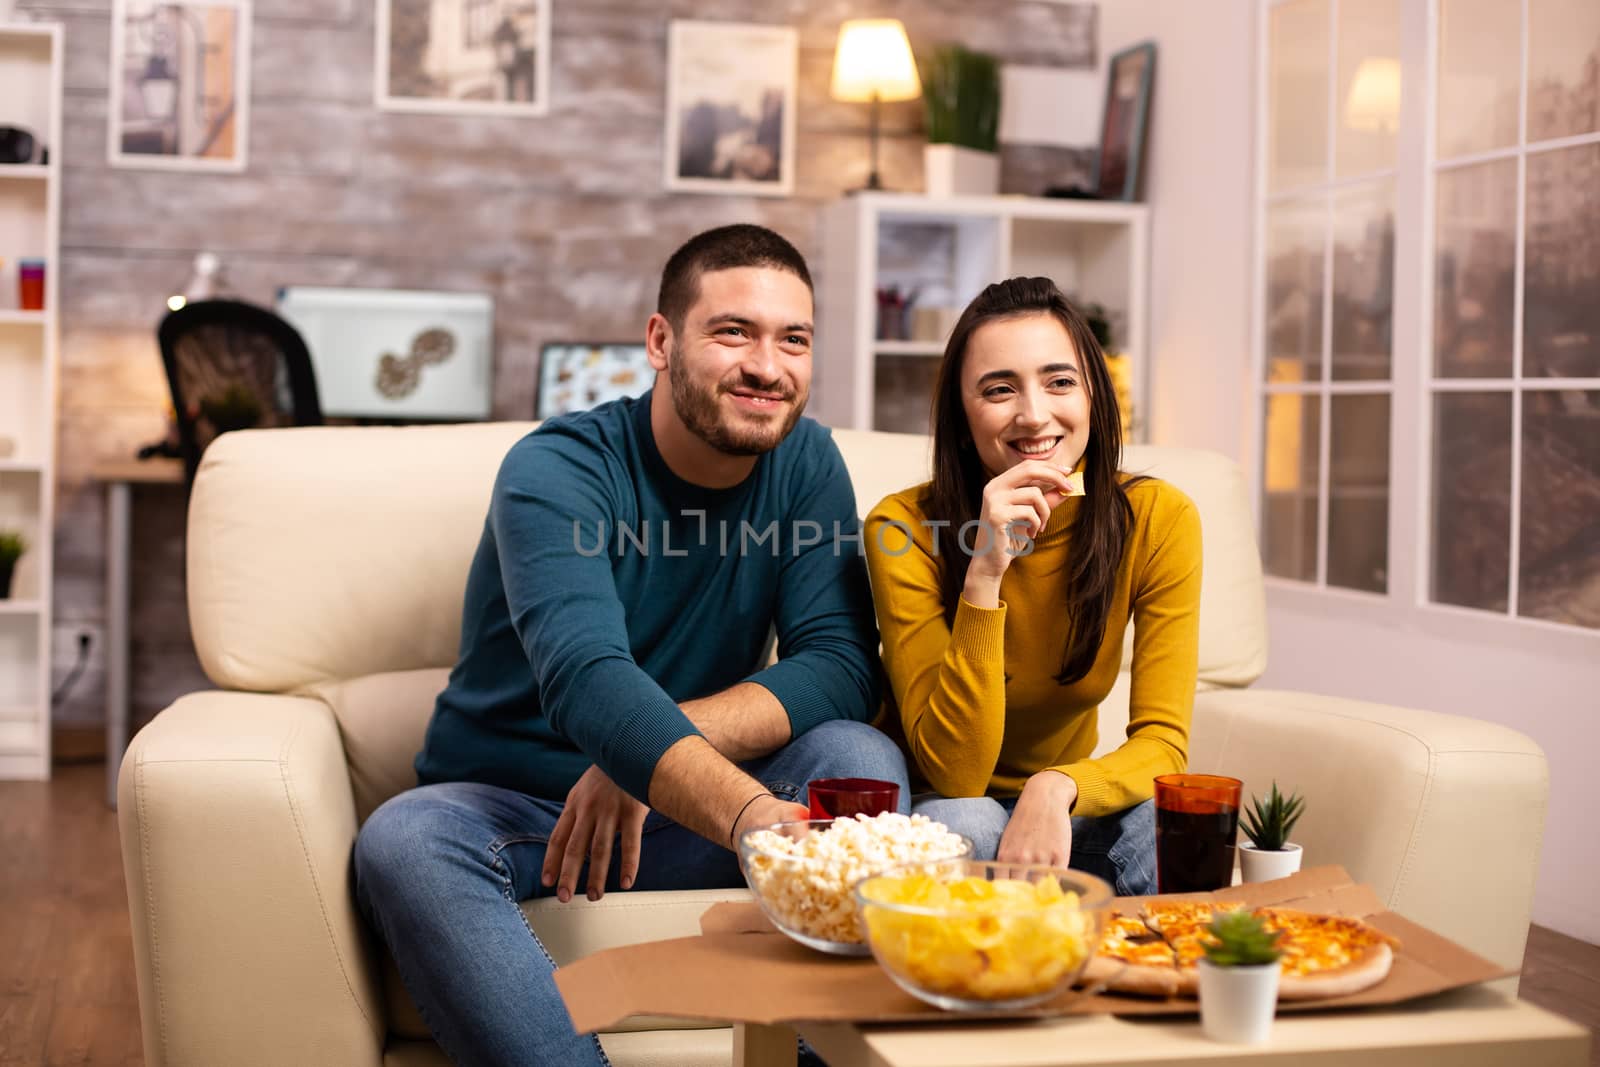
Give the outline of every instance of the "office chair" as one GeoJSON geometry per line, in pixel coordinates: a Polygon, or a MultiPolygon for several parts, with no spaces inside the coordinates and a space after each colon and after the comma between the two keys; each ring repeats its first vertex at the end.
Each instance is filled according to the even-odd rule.
{"type": "Polygon", "coordinates": [[[323,422],[309,351],[297,330],[273,312],[243,302],[219,299],[193,302],[165,316],[157,332],[178,428],[180,454],[184,461],[187,480],[191,485],[203,450],[218,435],[232,429],[319,425],[323,422]]]}

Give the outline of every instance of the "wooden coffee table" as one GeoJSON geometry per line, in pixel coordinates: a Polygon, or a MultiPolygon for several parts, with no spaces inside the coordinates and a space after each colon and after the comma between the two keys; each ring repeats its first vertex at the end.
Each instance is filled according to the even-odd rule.
{"type": "MultiPolygon", "coordinates": [[[[908,1025],[801,1024],[795,1027],[832,1067],[1065,1067],[1187,1065],[1201,1060],[1209,1067],[1282,1063],[1368,1067],[1486,1067],[1503,1064],[1588,1067],[1591,1035],[1585,1028],[1531,1005],[1479,985],[1391,1008],[1280,1014],[1269,1043],[1261,1046],[1227,1046],[1205,1039],[1195,1016],[1124,1019],[1106,1015],[1065,1017],[1026,1023],[1009,1022],[908,1025]]],[[[791,1067],[795,1062],[794,1030],[787,1027],[736,1027],[733,1067],[791,1067]]]]}

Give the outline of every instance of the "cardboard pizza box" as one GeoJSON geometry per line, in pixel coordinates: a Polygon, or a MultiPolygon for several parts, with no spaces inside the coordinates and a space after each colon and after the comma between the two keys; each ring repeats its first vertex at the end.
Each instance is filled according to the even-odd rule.
{"type": "MultiPolygon", "coordinates": [[[[713,904],[702,918],[702,935],[608,949],[558,969],[555,981],[580,1032],[600,1031],[634,1015],[654,1015],[733,1023],[948,1021],[959,1016],[930,1006],[899,989],[872,959],[832,957],[802,946],[773,929],[754,902],[713,904]]],[[[1340,866],[1323,866],[1270,882],[1238,886],[1208,894],[1169,895],[1151,900],[1209,899],[1357,917],[1400,939],[1391,972],[1381,983],[1357,993],[1322,1000],[1279,1003],[1279,1011],[1321,1010],[1390,1004],[1514,974],[1384,907],[1373,889],[1355,883],[1340,866]]],[[[1090,996],[1071,991],[1030,1011],[1013,1013],[1010,1018],[1110,1012],[1119,1016],[1193,1014],[1199,1005],[1193,998],[1158,999],[1107,993],[1090,996]]]]}

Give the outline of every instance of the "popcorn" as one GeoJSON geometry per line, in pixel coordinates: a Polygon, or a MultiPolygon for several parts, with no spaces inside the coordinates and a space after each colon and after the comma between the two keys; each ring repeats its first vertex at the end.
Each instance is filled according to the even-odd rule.
{"type": "Polygon", "coordinates": [[[794,838],[772,830],[754,831],[746,837],[746,877],[775,922],[813,938],[836,943],[859,944],[863,941],[851,892],[856,883],[896,865],[964,856],[971,847],[965,839],[925,816],[888,813],[835,820],[830,826],[794,838]]]}

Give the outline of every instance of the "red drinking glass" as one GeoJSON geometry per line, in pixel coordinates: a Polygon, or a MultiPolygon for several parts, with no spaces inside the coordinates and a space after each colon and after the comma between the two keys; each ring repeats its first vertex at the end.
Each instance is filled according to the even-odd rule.
{"type": "Polygon", "coordinates": [[[1232,777],[1196,774],[1175,774],[1155,777],[1157,874],[1160,893],[1200,892],[1224,888],[1231,884],[1242,782],[1232,777]]]}
{"type": "Polygon", "coordinates": [[[899,786],[893,782],[864,778],[813,779],[807,786],[811,819],[822,819],[852,817],[858,814],[871,816],[896,810],[898,804],[899,786]]]}

